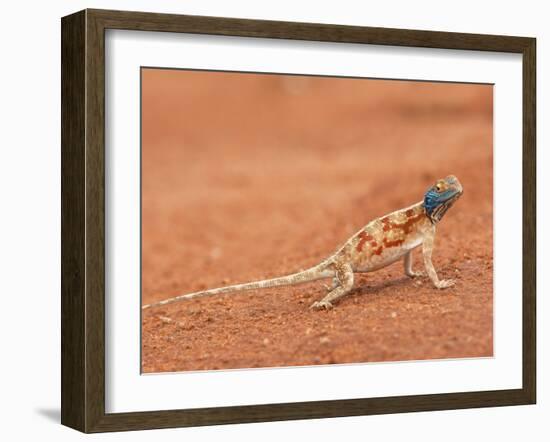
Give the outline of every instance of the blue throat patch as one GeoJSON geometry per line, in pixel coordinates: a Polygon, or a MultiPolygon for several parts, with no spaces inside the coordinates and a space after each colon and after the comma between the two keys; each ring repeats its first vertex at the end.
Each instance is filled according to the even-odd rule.
{"type": "Polygon", "coordinates": [[[452,191],[448,190],[442,193],[438,193],[436,190],[430,189],[425,195],[424,202],[424,206],[428,214],[431,215],[436,208],[443,203],[449,198],[451,197],[452,191]]]}
{"type": "Polygon", "coordinates": [[[426,212],[430,215],[431,215],[433,211],[439,204],[439,194],[434,190],[429,190],[425,195],[424,201],[424,205],[426,212]]]}

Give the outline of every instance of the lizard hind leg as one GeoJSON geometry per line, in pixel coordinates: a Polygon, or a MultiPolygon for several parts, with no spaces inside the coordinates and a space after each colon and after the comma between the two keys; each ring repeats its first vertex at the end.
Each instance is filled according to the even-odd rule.
{"type": "Polygon", "coordinates": [[[336,274],[335,278],[337,279],[338,283],[322,300],[315,302],[311,305],[311,308],[316,309],[329,309],[333,307],[332,301],[333,301],[349,293],[353,285],[354,279],[353,269],[350,264],[343,264],[336,269],[336,274]]]}
{"type": "Polygon", "coordinates": [[[323,284],[323,285],[327,292],[330,292],[336,288],[340,285],[340,282],[336,276],[335,275],[332,279],[330,287],[328,284],[323,284]]]}

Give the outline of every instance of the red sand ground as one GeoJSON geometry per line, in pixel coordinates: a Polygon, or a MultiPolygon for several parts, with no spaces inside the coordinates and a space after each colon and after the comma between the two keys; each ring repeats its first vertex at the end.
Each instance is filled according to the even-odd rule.
{"type": "MultiPolygon", "coordinates": [[[[433,260],[441,278],[456,278],[456,287],[439,292],[425,277],[415,281],[404,276],[401,263],[356,279],[355,290],[330,311],[310,311],[309,305],[326,294],[321,283],[232,294],[177,303],[143,312],[142,371],[152,372],[491,356],[493,352],[492,239],[492,86],[315,78],[146,70],[143,75],[143,304],[202,289],[283,275],[318,263],[371,219],[416,202],[435,179],[452,173],[460,178],[466,193],[440,223],[433,260]]],[[[414,251],[416,269],[423,269],[420,251],[414,251]]]]}

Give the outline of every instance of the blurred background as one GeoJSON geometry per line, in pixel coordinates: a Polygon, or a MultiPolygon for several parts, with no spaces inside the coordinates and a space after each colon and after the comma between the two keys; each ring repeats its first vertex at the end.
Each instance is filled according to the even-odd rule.
{"type": "MultiPolygon", "coordinates": [[[[440,224],[433,262],[442,277],[455,277],[458,281],[450,296],[440,297],[426,282],[418,284],[402,279],[402,267],[398,265],[355,280],[367,289],[341,302],[335,313],[354,303],[359,317],[309,316],[308,304],[323,296],[323,290],[312,286],[233,295],[173,305],[143,316],[143,370],[155,371],[480,356],[492,356],[492,85],[481,85],[155,69],[142,69],[142,303],[147,303],[196,290],[286,274],[319,262],[371,219],[422,200],[423,192],[437,179],[454,173],[464,185],[465,194],[440,224]],[[392,326],[383,321],[394,314],[408,319],[392,326]],[[167,323],[158,318],[166,314],[180,322],[167,323]],[[310,317],[313,325],[309,333],[301,329],[310,317]],[[289,346],[284,334],[291,335],[298,344],[289,346]],[[305,317],[293,317],[299,310],[305,317]]],[[[419,252],[415,267],[422,268],[419,252]]]]}

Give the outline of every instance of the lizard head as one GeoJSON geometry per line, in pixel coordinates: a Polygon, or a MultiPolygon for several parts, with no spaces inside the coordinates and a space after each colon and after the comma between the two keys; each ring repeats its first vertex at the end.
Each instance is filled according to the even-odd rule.
{"type": "Polygon", "coordinates": [[[424,205],[427,215],[434,224],[440,221],[447,211],[460,197],[463,193],[463,189],[458,179],[454,175],[450,175],[445,178],[438,181],[426,191],[424,198],[424,205]]]}

